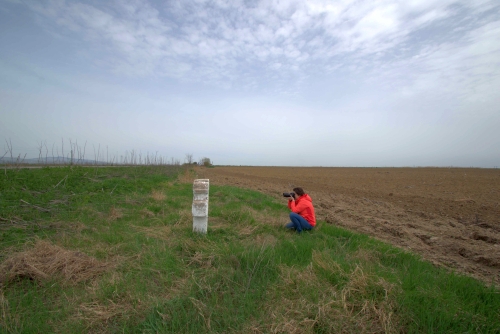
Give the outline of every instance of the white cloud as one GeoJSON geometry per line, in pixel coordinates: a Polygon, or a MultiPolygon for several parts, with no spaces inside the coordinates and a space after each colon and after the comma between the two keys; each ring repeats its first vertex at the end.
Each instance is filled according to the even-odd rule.
{"type": "Polygon", "coordinates": [[[457,41],[448,41],[429,45],[412,57],[385,63],[374,71],[372,80],[389,88],[396,87],[406,95],[418,96],[424,94],[445,96],[458,100],[481,101],[490,100],[499,94],[497,87],[500,87],[500,21],[496,21],[472,30],[457,41]]]}
{"type": "MultiPolygon", "coordinates": [[[[27,5],[43,17],[55,21],[56,25],[84,35],[88,39],[115,49],[121,53],[115,60],[119,69],[126,62],[129,73],[148,75],[160,74],[176,77],[181,74],[192,80],[196,79],[200,67],[208,67],[216,57],[212,71],[218,71],[221,65],[231,64],[236,72],[241,58],[261,66],[268,62],[281,62],[284,56],[289,66],[281,66],[280,71],[301,67],[304,62],[320,59],[332,60],[331,56],[341,56],[356,53],[355,58],[387,51],[404,42],[412,33],[425,26],[455,15],[449,5],[464,6],[471,10],[491,5],[492,1],[472,2],[447,0],[411,1],[400,2],[389,0],[374,2],[344,1],[333,4],[329,1],[262,1],[249,6],[240,1],[229,2],[221,1],[172,1],[164,8],[154,8],[146,1],[121,1],[117,12],[103,5],[99,8],[94,5],[53,0],[40,3],[32,2],[27,5]],[[163,64],[177,62],[186,72],[168,71],[163,64]]],[[[233,71],[228,80],[236,79],[238,74],[233,71]]]]}

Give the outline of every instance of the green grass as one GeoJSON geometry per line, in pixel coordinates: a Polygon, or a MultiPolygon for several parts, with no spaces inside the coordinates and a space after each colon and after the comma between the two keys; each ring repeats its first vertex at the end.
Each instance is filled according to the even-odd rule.
{"type": "Polygon", "coordinates": [[[86,333],[92,331],[113,333],[270,332],[353,333],[364,332],[397,333],[496,333],[500,331],[500,295],[497,289],[468,277],[457,275],[436,267],[414,255],[368,237],[320,222],[314,231],[298,234],[284,230],[283,225],[287,222],[288,210],[284,204],[258,192],[232,187],[211,185],[208,235],[193,234],[191,214],[192,184],[179,181],[192,179],[194,171],[160,167],[101,168],[65,167],[34,170],[7,170],[0,178],[0,263],[22,250],[29,250],[37,240],[46,240],[67,250],[83,253],[107,265],[105,272],[78,283],[57,274],[45,279],[18,278],[4,283],[0,291],[0,332],[19,333],[62,332],[86,333]]]}

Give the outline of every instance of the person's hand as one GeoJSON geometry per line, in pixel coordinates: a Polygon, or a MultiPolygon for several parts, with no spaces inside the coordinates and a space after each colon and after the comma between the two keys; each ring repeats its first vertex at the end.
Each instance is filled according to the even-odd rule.
{"type": "Polygon", "coordinates": [[[295,201],[295,198],[292,196],[287,199],[290,201],[295,201]]]}

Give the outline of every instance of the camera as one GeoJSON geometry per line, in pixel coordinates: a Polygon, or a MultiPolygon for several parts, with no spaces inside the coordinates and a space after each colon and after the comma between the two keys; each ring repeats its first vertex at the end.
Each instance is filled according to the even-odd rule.
{"type": "Polygon", "coordinates": [[[289,192],[291,193],[283,193],[283,197],[295,197],[295,193],[293,192],[289,192]]]}

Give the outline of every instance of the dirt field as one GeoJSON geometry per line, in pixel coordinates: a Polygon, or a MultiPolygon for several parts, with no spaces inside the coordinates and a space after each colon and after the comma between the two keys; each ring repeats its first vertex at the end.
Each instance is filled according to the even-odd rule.
{"type": "MultiPolygon", "coordinates": [[[[313,199],[319,221],[318,230],[324,222],[367,234],[396,246],[414,251],[432,262],[472,276],[489,283],[500,284],[500,169],[410,168],[310,168],[278,167],[228,167],[202,168],[198,169],[198,177],[209,178],[212,185],[231,185],[254,189],[279,198],[284,191],[291,191],[293,187],[301,186],[313,199]]],[[[282,198],[285,206],[286,199],[282,198]]]]}

